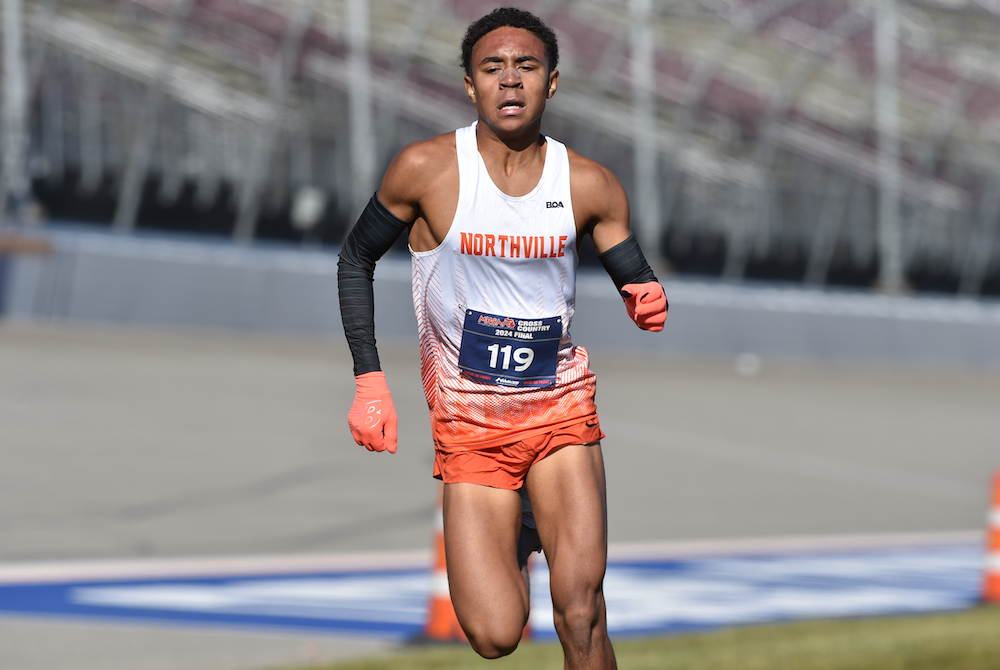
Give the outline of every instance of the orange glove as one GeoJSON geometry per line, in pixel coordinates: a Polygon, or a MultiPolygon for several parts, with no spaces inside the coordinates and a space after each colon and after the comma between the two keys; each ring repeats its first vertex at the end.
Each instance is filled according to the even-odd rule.
{"type": "Polygon", "coordinates": [[[395,453],[397,448],[397,416],[385,378],[384,372],[378,371],[356,376],[357,392],[352,406],[348,414],[348,422],[352,435],[358,444],[363,446],[370,451],[395,453]]]}
{"type": "Polygon", "coordinates": [[[629,316],[641,329],[656,332],[663,330],[668,308],[668,304],[663,288],[659,282],[653,281],[640,284],[629,284],[622,287],[621,291],[629,316]]]}

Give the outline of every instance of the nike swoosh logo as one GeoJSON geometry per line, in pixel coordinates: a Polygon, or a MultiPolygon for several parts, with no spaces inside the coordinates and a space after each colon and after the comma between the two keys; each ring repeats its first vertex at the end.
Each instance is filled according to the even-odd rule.
{"type": "Polygon", "coordinates": [[[592,428],[597,426],[598,424],[598,422],[590,422],[588,421],[584,424],[588,427],[592,428]]]}

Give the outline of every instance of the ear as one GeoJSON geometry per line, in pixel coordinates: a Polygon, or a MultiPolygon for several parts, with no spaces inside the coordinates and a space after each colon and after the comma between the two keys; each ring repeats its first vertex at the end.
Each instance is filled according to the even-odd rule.
{"type": "Polygon", "coordinates": [[[553,70],[549,75],[549,80],[548,84],[547,97],[548,99],[552,98],[558,87],[559,77],[559,70],[553,70]]]}
{"type": "Polygon", "coordinates": [[[471,76],[467,75],[464,78],[464,82],[467,94],[472,103],[476,105],[476,96],[475,87],[471,76]]]}

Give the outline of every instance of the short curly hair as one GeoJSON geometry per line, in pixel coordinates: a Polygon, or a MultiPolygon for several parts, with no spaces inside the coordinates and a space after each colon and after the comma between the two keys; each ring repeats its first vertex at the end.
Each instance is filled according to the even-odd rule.
{"type": "Polygon", "coordinates": [[[553,30],[533,14],[527,11],[511,7],[500,7],[470,24],[461,44],[461,64],[466,74],[471,75],[472,66],[471,62],[472,52],[476,43],[487,34],[499,28],[508,26],[527,30],[539,38],[544,46],[549,71],[555,70],[558,60],[558,45],[556,36],[553,30]]]}

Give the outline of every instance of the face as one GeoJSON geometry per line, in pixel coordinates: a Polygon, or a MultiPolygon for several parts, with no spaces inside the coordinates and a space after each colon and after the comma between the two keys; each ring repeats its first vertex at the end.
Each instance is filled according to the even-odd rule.
{"type": "Polygon", "coordinates": [[[487,34],[477,42],[472,51],[471,65],[472,75],[464,77],[468,95],[477,106],[480,119],[500,134],[506,134],[523,130],[540,121],[546,100],[555,93],[558,82],[558,70],[549,72],[544,45],[540,39],[524,28],[502,27],[487,34]]]}

